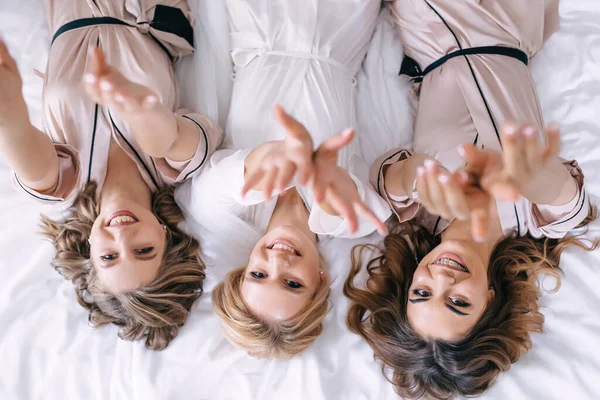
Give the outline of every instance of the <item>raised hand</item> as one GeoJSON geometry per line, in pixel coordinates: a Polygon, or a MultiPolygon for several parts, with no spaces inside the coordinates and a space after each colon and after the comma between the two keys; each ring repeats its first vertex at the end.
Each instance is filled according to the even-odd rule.
{"type": "Polygon", "coordinates": [[[552,189],[561,186],[548,183],[550,162],[554,168],[559,163],[557,172],[564,174],[564,168],[560,166],[557,156],[560,150],[560,133],[556,125],[551,125],[546,128],[547,141],[544,146],[541,142],[541,136],[538,130],[529,124],[521,126],[511,123],[506,123],[502,128],[503,152],[476,149],[474,146],[468,145],[463,146],[464,158],[467,163],[466,171],[475,179],[475,183],[493,196],[496,200],[507,201],[515,201],[522,195],[535,203],[542,202],[548,196],[544,196],[544,187],[552,189]]]}
{"type": "Polygon", "coordinates": [[[137,84],[127,79],[118,71],[106,63],[105,57],[100,48],[94,48],[91,52],[88,61],[88,68],[84,77],[84,86],[89,96],[97,103],[103,106],[108,106],[123,117],[130,116],[134,116],[142,111],[154,108],[158,103],[158,98],[150,89],[142,85],[137,84]]]}
{"type": "Polygon", "coordinates": [[[413,199],[418,202],[430,213],[446,219],[470,220],[474,239],[483,240],[487,234],[489,221],[488,217],[490,204],[493,198],[489,193],[474,184],[473,179],[466,171],[459,171],[452,174],[435,161],[428,158],[423,167],[417,167],[416,190],[413,194],[413,199]]]}
{"type": "Polygon", "coordinates": [[[29,123],[27,107],[22,94],[22,87],[23,83],[16,62],[9,52],[6,45],[0,36],[0,130],[21,129],[29,123]]]}
{"type": "Polygon", "coordinates": [[[313,142],[311,136],[304,126],[284,111],[282,107],[275,106],[275,115],[278,121],[284,128],[286,132],[286,137],[283,141],[270,142],[253,151],[251,163],[246,165],[247,171],[242,193],[244,197],[250,189],[262,189],[266,199],[270,199],[274,188],[281,192],[289,185],[296,174],[301,185],[306,184],[313,171],[313,142]]]}
{"type": "Polygon", "coordinates": [[[309,182],[309,186],[313,192],[316,201],[326,210],[328,208],[348,221],[350,233],[354,233],[358,228],[358,216],[361,216],[375,225],[378,231],[383,235],[387,234],[387,229],[385,225],[376,215],[373,211],[366,206],[360,197],[355,183],[347,171],[337,165],[338,152],[352,141],[354,137],[354,131],[349,129],[324,141],[314,154],[314,173],[309,182]]]}

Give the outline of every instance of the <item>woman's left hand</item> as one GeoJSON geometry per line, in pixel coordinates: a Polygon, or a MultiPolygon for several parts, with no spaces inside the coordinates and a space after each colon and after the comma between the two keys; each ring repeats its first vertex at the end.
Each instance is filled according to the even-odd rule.
{"type": "Polygon", "coordinates": [[[348,129],[342,133],[331,137],[320,146],[315,153],[313,174],[309,182],[309,187],[313,192],[315,199],[326,212],[339,215],[348,221],[350,233],[355,233],[358,228],[358,216],[362,217],[375,225],[379,233],[383,235],[387,234],[387,227],[363,201],[360,197],[355,183],[345,169],[337,165],[338,152],[352,141],[354,136],[354,130],[348,129]]]}

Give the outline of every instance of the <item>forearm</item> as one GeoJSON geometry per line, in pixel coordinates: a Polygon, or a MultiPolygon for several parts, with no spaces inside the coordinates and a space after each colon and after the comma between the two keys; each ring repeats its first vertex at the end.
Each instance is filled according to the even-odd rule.
{"type": "Polygon", "coordinates": [[[57,183],[59,170],[58,163],[58,157],[51,139],[45,134],[34,127],[28,122],[0,128],[0,151],[5,157],[9,165],[23,183],[30,188],[35,190],[42,191],[52,188],[57,183]]]}
{"type": "Polygon", "coordinates": [[[404,160],[399,161],[388,167],[384,174],[384,182],[387,193],[399,197],[411,197],[413,183],[417,177],[417,168],[422,167],[426,159],[433,159],[429,156],[421,153],[416,153],[404,160]]]}
{"type": "Polygon", "coordinates": [[[572,200],[576,196],[578,189],[577,183],[568,170],[559,158],[553,158],[544,169],[543,173],[523,189],[522,195],[534,204],[558,206],[566,204],[572,200]]]}
{"type": "Polygon", "coordinates": [[[173,112],[161,105],[159,105],[138,116],[124,118],[143,151],[154,158],[167,158],[173,161],[186,161],[193,157],[196,151],[200,139],[200,135],[198,129],[194,123],[182,117],[176,116],[173,112]]]}
{"type": "MultiPolygon", "coordinates": [[[[246,179],[254,175],[261,167],[261,163],[270,152],[275,151],[283,151],[282,147],[283,141],[269,141],[253,149],[248,155],[244,161],[244,175],[246,179]]],[[[252,186],[252,190],[263,190],[265,186],[265,178],[264,176],[252,186]]]]}

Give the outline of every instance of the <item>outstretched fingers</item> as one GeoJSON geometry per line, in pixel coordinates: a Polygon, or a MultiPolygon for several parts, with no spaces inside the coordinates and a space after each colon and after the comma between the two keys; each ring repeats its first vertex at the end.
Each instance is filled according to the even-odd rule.
{"type": "Polygon", "coordinates": [[[275,115],[277,120],[283,127],[288,135],[294,138],[299,140],[303,140],[310,136],[304,125],[299,122],[285,111],[282,106],[276,105],[274,109],[275,115]]]}
{"type": "Polygon", "coordinates": [[[244,184],[241,191],[241,197],[245,197],[249,191],[253,189],[261,180],[264,177],[265,173],[262,169],[258,169],[253,173],[247,176],[246,176],[244,184]]]}

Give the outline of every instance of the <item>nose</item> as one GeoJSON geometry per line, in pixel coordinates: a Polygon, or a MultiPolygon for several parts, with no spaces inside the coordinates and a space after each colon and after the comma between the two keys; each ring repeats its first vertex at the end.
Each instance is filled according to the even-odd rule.
{"type": "Polygon", "coordinates": [[[450,285],[457,283],[456,271],[434,264],[429,266],[429,268],[432,276],[435,280],[445,284],[450,285]]]}
{"type": "Polygon", "coordinates": [[[276,269],[281,268],[288,267],[290,264],[290,257],[287,255],[283,253],[277,252],[272,253],[268,254],[268,261],[272,268],[276,269]]]}
{"type": "Polygon", "coordinates": [[[109,228],[111,227],[105,229],[105,234],[111,239],[115,241],[126,241],[127,239],[135,236],[137,232],[136,224],[132,225],[115,228],[109,228]]]}

